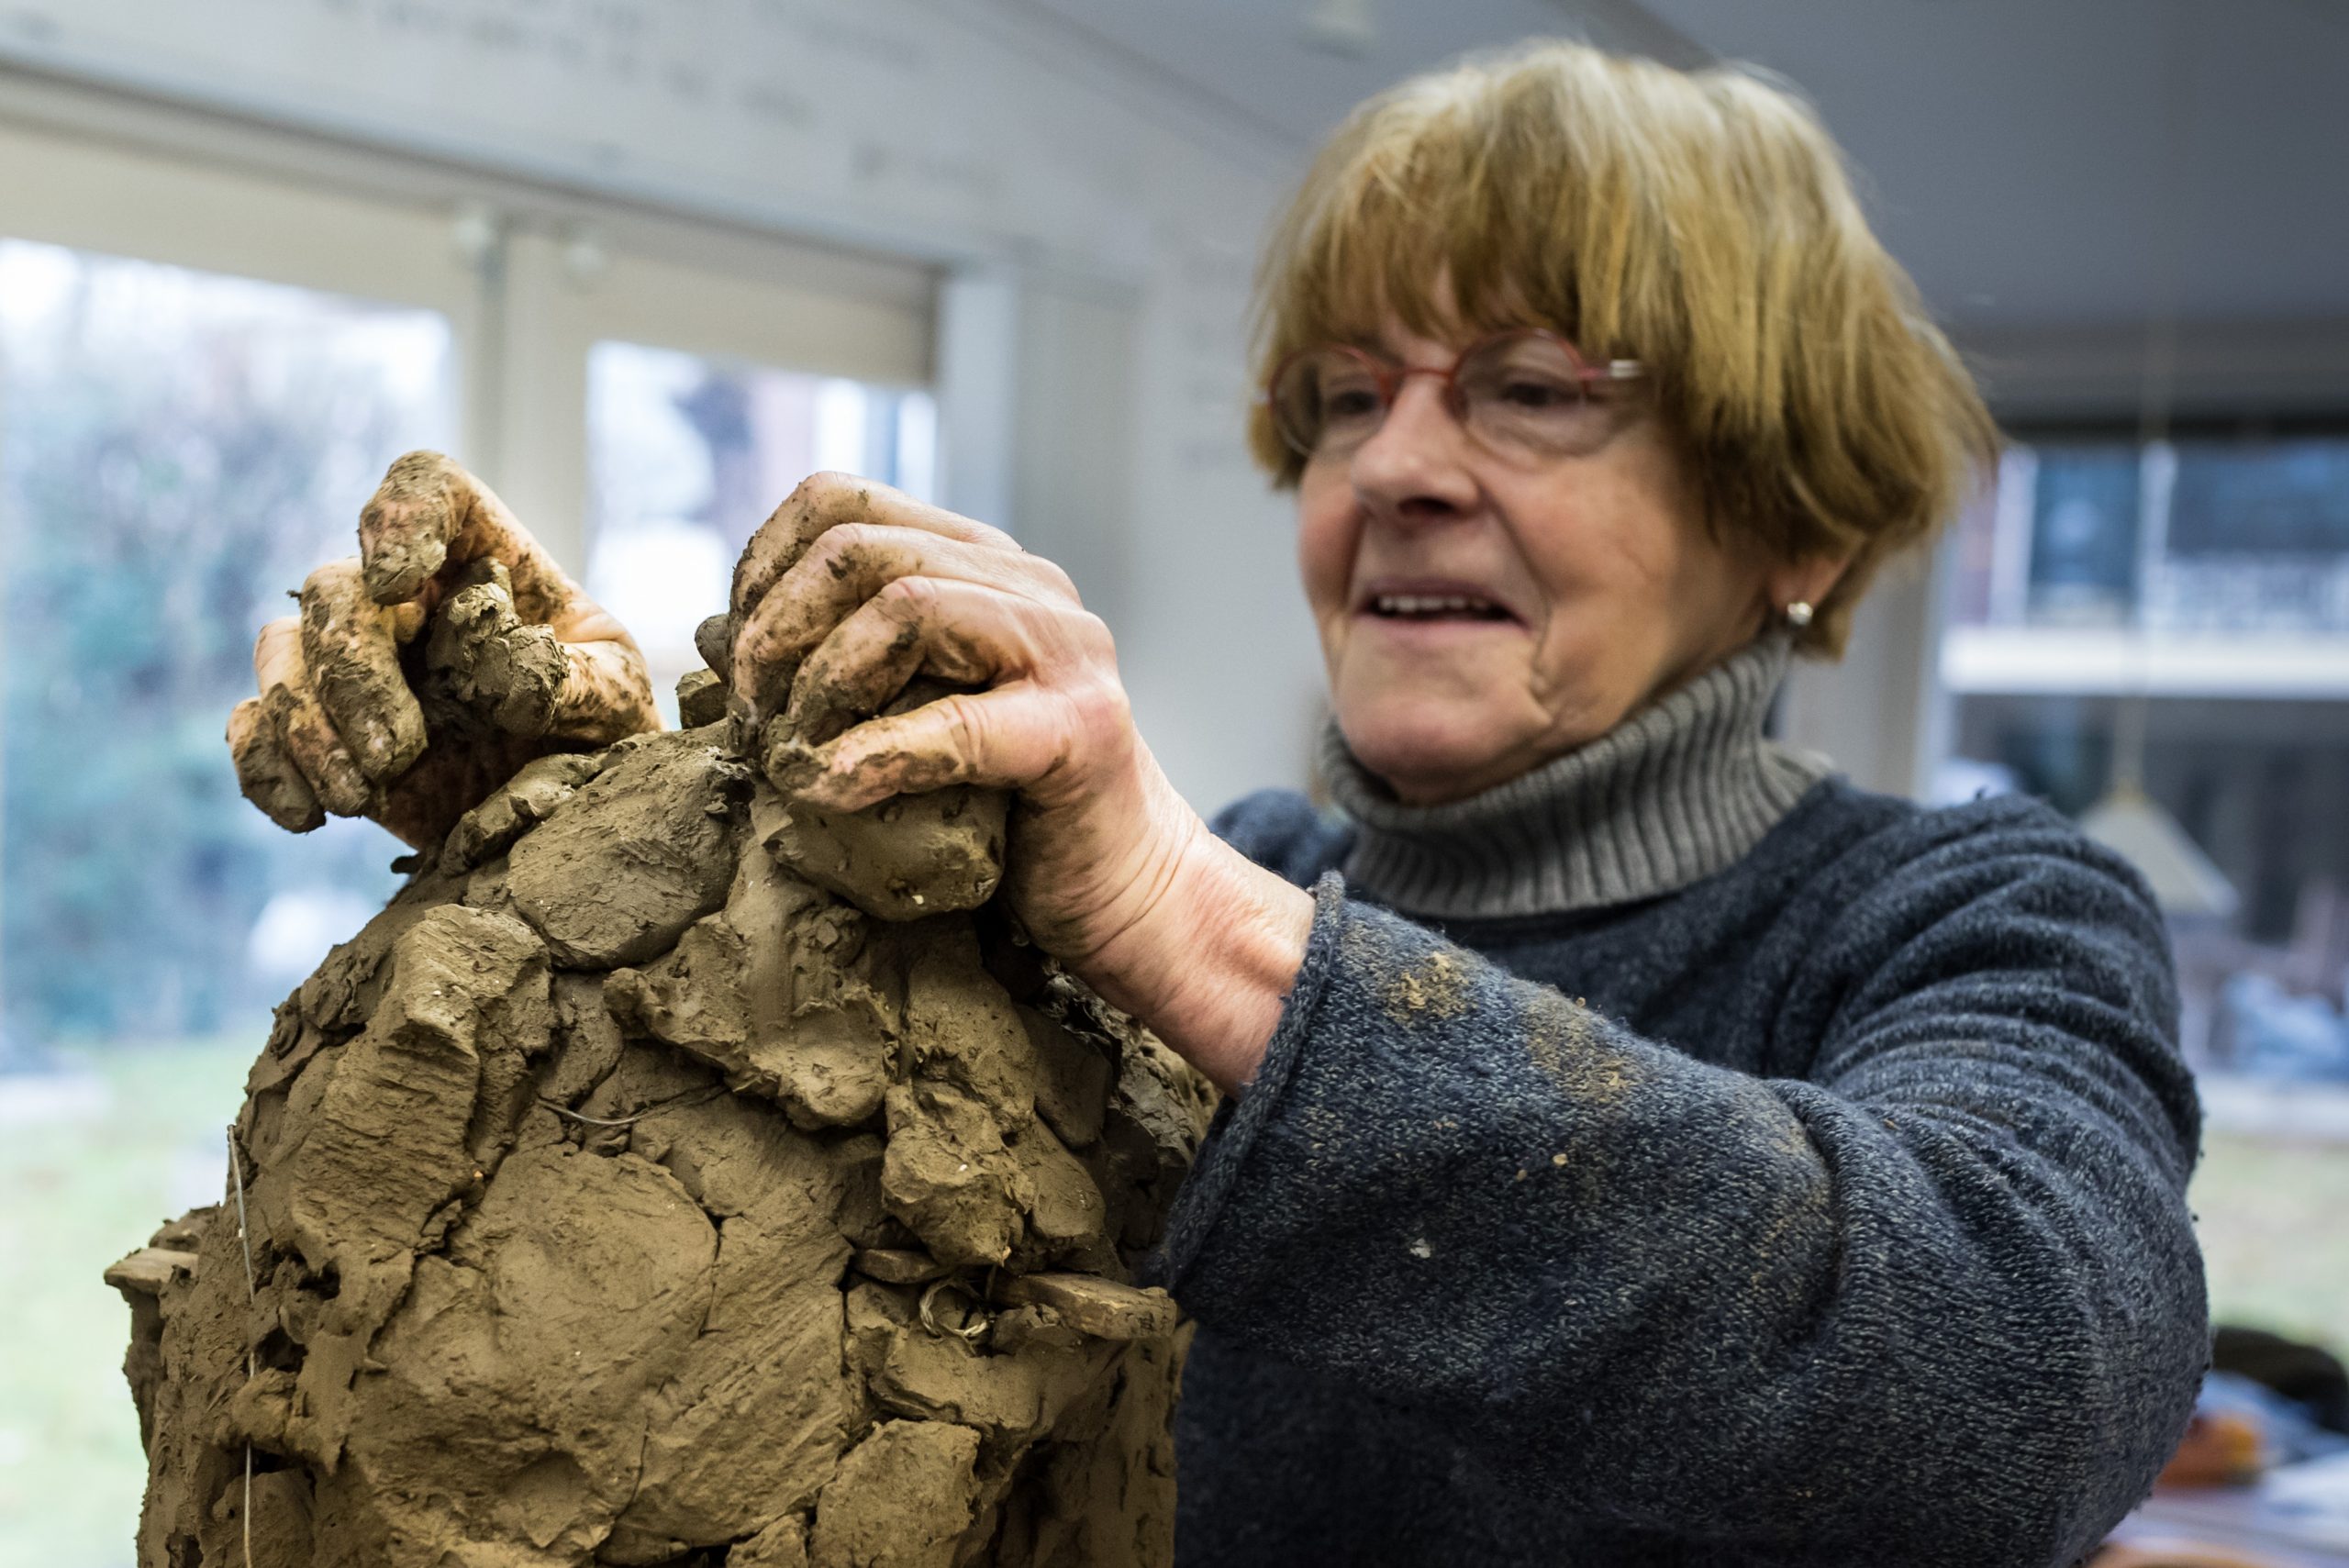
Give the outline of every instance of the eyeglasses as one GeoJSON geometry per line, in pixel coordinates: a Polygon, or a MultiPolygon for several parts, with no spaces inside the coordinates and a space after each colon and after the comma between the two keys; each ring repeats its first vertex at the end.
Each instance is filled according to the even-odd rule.
{"type": "Polygon", "coordinates": [[[1284,441],[1306,459],[1342,459],[1376,435],[1408,376],[1426,373],[1442,381],[1445,406],[1471,436],[1499,455],[1541,458],[1586,454],[1602,445],[1621,425],[1625,401],[1614,392],[1646,376],[1644,364],[1625,359],[1589,365],[1565,339],[1547,330],[1529,328],[1501,333],[1471,346],[1447,369],[1405,366],[1355,346],[1332,344],[1303,349],[1280,362],[1261,399],[1284,441]]]}

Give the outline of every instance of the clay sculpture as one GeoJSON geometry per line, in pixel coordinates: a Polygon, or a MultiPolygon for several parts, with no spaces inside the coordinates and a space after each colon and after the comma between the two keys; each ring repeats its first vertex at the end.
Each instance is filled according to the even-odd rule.
{"type": "Polygon", "coordinates": [[[1173,1459],[1169,1425],[1181,1346],[1172,1302],[1131,1283],[1206,1125],[1209,1094],[1176,1057],[1026,947],[988,899],[1001,873],[1004,799],[963,789],[830,819],[778,795],[752,759],[788,737],[748,734],[707,672],[681,690],[688,728],[532,761],[417,861],[407,887],[281,1006],[234,1127],[223,1202],[176,1220],[108,1273],[133,1307],[132,1383],[150,1470],[138,1550],[142,1568],[718,1564],[836,1568],[1163,1564],[1171,1561],[1173,1459]]]}

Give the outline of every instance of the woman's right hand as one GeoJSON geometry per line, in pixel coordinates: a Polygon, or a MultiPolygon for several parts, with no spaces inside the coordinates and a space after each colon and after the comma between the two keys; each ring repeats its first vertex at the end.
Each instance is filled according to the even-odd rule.
{"type": "Polygon", "coordinates": [[[253,656],[260,695],[237,705],[227,731],[242,792],[278,825],[297,832],[317,828],[328,814],[371,817],[415,848],[436,844],[461,816],[534,756],[588,749],[661,726],[641,653],[623,627],[586,595],[483,483],[440,453],[417,450],[395,461],[360,518],[361,555],[318,567],[299,590],[300,613],[263,627],[253,656]]]}

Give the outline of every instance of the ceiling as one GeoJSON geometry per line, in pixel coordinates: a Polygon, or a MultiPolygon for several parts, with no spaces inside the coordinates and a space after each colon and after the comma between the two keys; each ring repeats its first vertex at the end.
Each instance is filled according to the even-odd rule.
{"type": "Polygon", "coordinates": [[[1139,61],[1219,115],[1304,156],[1354,102],[1399,77],[1468,50],[1563,32],[1686,63],[1715,57],[1752,61],[1786,76],[1810,96],[1854,161],[1880,231],[1918,279],[1937,312],[1965,328],[2089,328],[2141,322],[2171,296],[2188,322],[2349,318],[2349,0],[1334,0],[1339,16],[1368,14],[1371,41],[1351,55],[1312,42],[1305,18],[1333,0],[1024,0],[1139,61]]]}

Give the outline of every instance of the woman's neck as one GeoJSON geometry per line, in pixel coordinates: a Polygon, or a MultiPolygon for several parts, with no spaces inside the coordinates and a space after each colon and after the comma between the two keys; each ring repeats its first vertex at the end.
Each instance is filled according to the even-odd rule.
{"type": "Polygon", "coordinates": [[[1359,828],[1344,873],[1360,889],[1404,912],[1453,918],[1527,914],[1602,906],[1660,895],[1723,869],[1747,852],[1828,770],[1824,760],[1778,746],[1762,733],[1791,649],[1783,632],[1760,639],[1629,717],[1609,732],[1506,783],[1442,806],[1408,806],[1355,760],[1332,724],[1325,737],[1322,760],[1333,798],[1359,828]]]}

